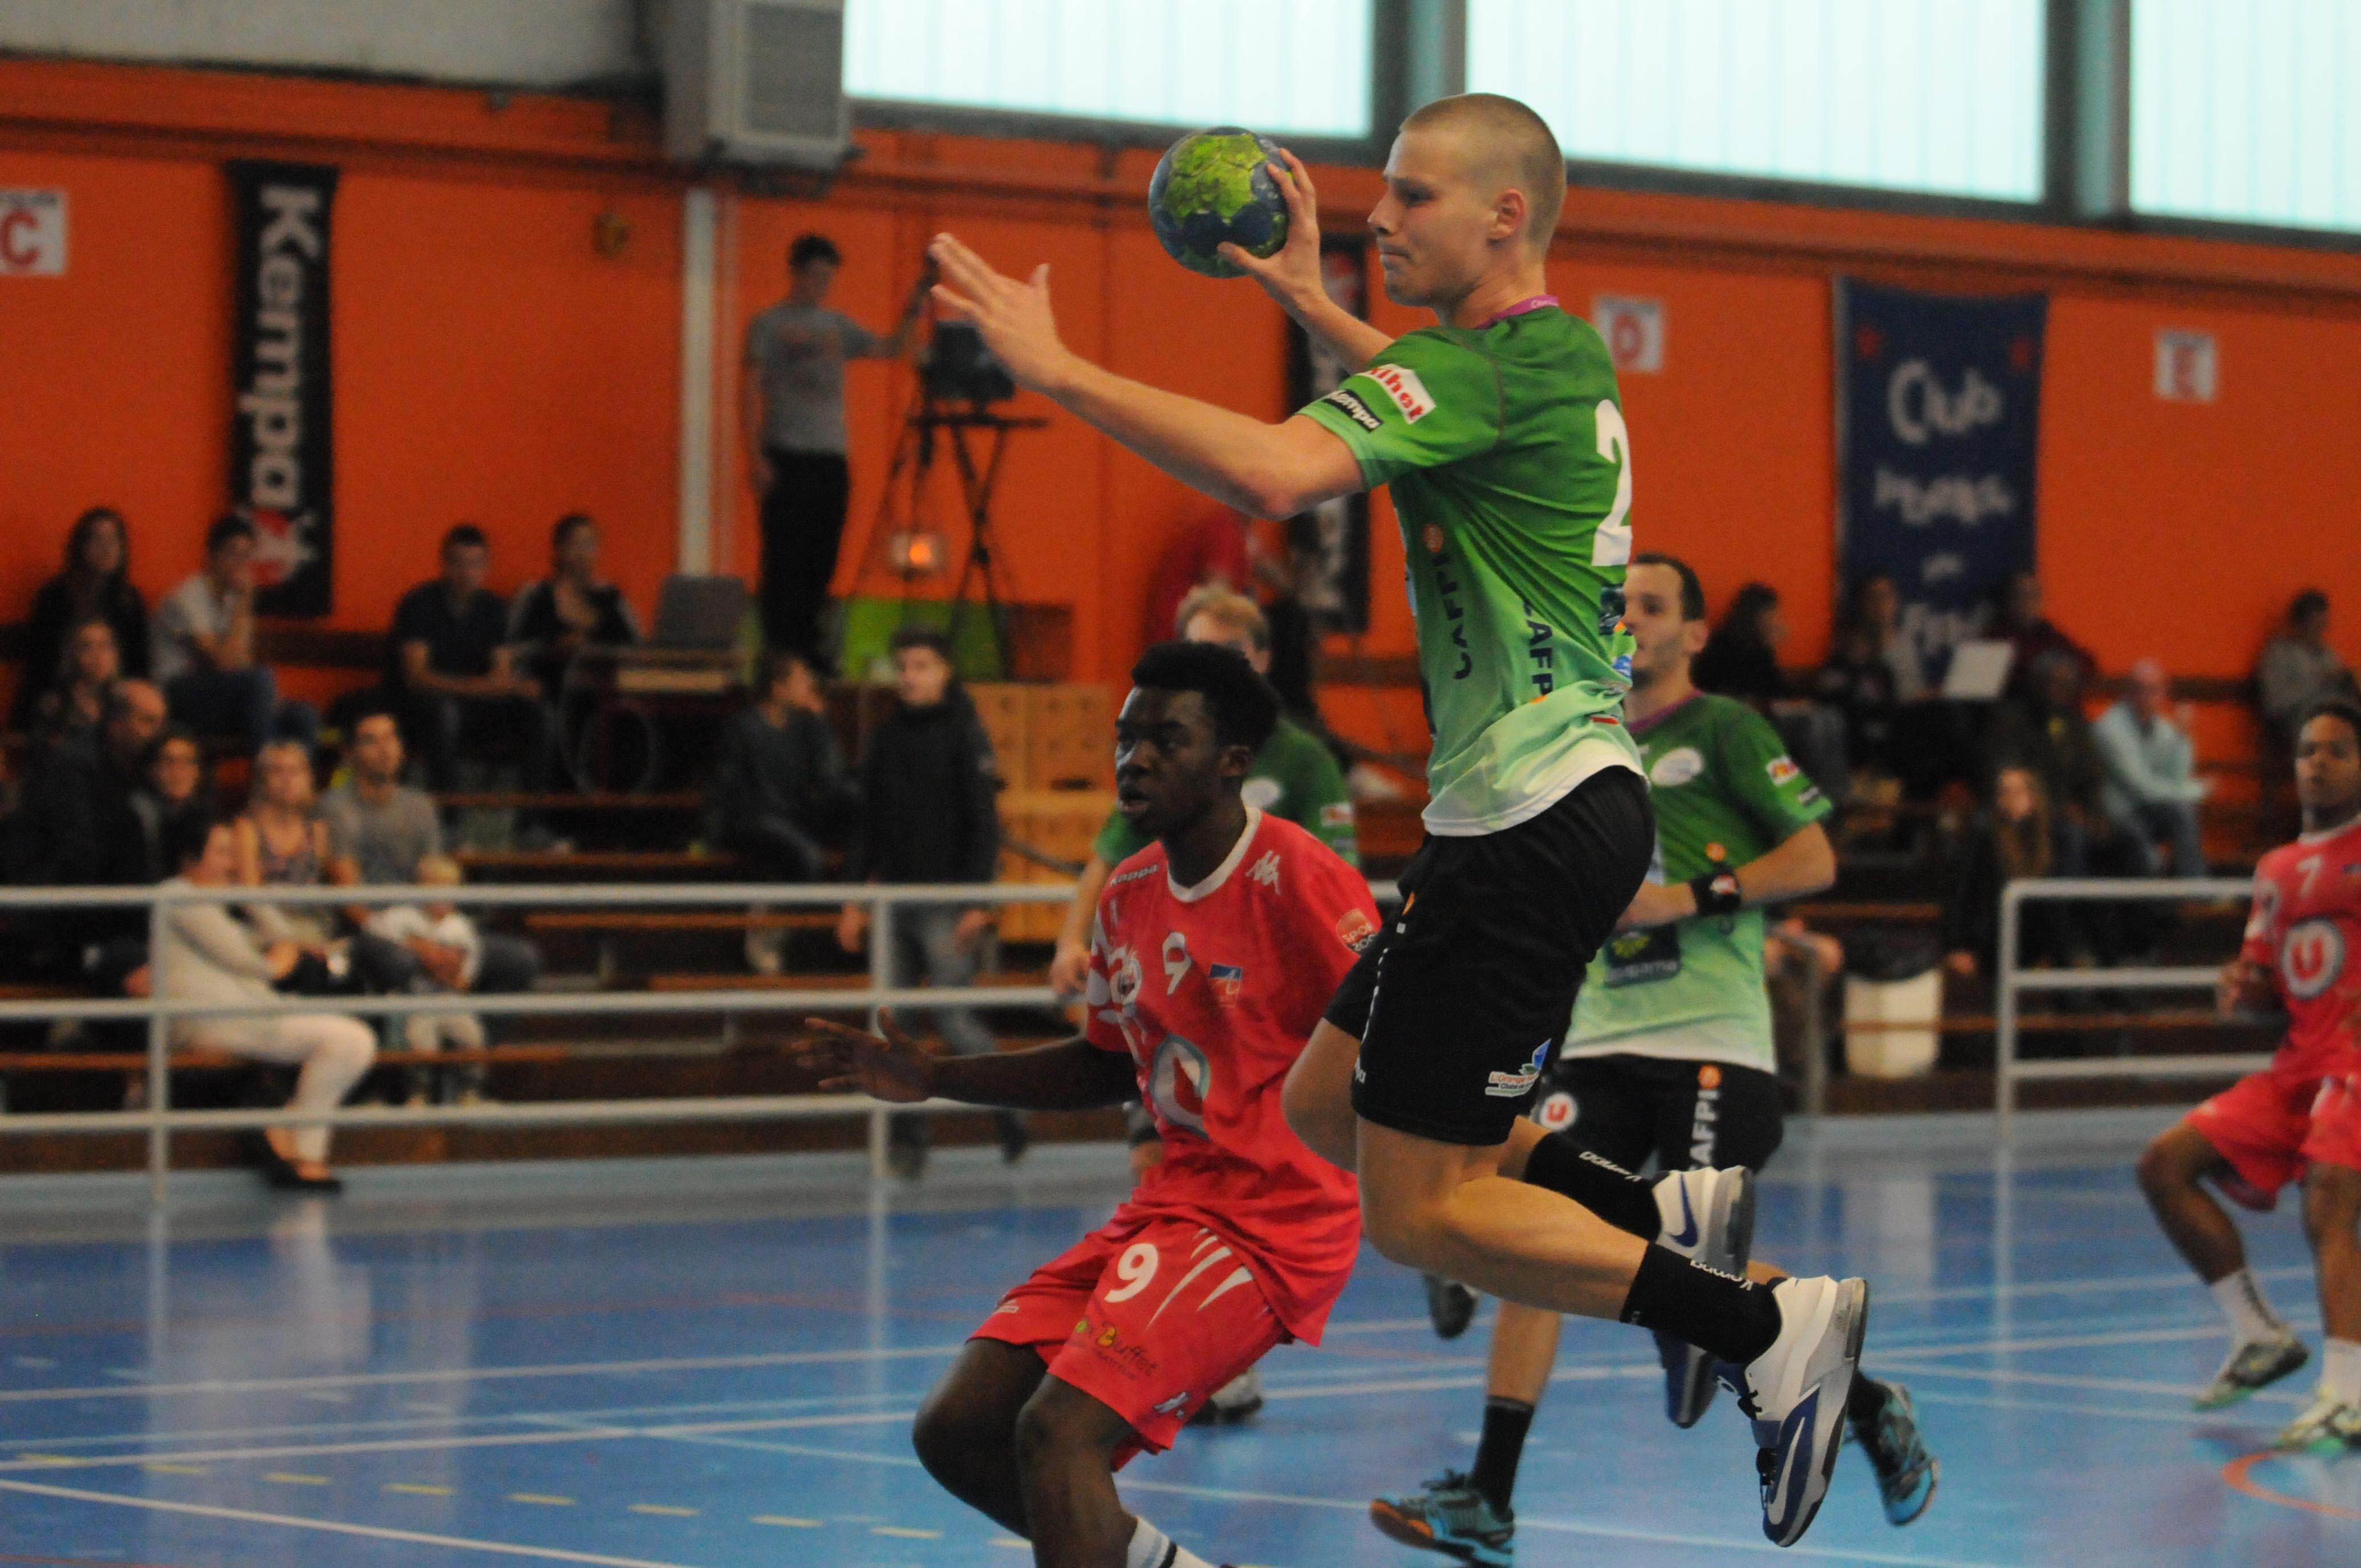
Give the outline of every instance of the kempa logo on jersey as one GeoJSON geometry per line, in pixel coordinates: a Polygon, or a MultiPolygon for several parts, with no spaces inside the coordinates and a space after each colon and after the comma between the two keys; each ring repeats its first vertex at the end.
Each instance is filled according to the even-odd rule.
{"type": "Polygon", "coordinates": [[[1385,389],[1402,414],[1406,422],[1414,423],[1433,411],[1436,405],[1414,370],[1400,365],[1379,365],[1363,374],[1385,389]]]}
{"type": "Polygon", "coordinates": [[[1357,426],[1373,433],[1382,428],[1382,422],[1363,400],[1345,389],[1340,388],[1324,395],[1321,400],[1334,406],[1357,426]]]}

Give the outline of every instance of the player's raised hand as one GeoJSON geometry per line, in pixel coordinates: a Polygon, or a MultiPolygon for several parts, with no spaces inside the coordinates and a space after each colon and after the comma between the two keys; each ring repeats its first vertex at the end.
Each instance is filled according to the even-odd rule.
{"type": "Polygon", "coordinates": [[[857,1090],[883,1101],[905,1104],[925,1101],[933,1095],[934,1061],[925,1050],[894,1026],[890,1011],[880,1011],[880,1034],[872,1034],[818,1018],[807,1018],[794,1047],[796,1064],[819,1075],[818,1087],[824,1091],[857,1090]]]}
{"type": "Polygon", "coordinates": [[[1288,237],[1282,247],[1268,258],[1257,258],[1232,242],[1218,247],[1222,258],[1261,284],[1281,306],[1295,313],[1325,299],[1316,196],[1308,168],[1290,151],[1280,149],[1284,162],[1268,165],[1285,201],[1289,220],[1288,237]]]}
{"type": "Polygon", "coordinates": [[[1050,301],[1048,263],[1038,266],[1027,282],[1001,274],[947,232],[935,236],[928,254],[941,274],[932,291],[939,305],[952,315],[974,323],[991,350],[1020,385],[1036,389],[1050,391],[1075,359],[1060,337],[1050,301]]]}

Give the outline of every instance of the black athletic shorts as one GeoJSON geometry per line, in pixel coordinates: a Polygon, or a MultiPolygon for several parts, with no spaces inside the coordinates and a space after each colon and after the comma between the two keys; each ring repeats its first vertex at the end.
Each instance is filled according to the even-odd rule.
{"type": "Polygon", "coordinates": [[[1780,1146],[1784,1135],[1784,1102],[1777,1077],[1760,1069],[1713,1062],[1663,1059],[1631,1055],[1562,1058],[1545,1077],[1532,1119],[1552,1132],[1566,1131],[1576,1145],[1637,1173],[1653,1154],[1660,1172],[1693,1168],[1744,1167],[1760,1172],[1780,1146]]]}
{"type": "Polygon", "coordinates": [[[1478,1147],[1501,1144],[1531,1099],[1566,1027],[1586,967],[1637,891],[1654,855],[1654,826],[1644,781],[1630,768],[1610,767],[1594,774],[1543,814],[1513,828],[1479,837],[1427,837],[1399,880],[1405,902],[1365,948],[1325,1013],[1328,1021],[1362,1042],[1352,1091],[1355,1111],[1369,1123],[1439,1142],[1478,1147]]]}

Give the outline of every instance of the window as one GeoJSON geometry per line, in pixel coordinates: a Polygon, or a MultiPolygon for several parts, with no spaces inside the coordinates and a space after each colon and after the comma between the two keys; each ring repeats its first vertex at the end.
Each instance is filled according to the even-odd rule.
{"type": "Polygon", "coordinates": [[[2134,209],[2155,214],[2326,229],[2361,230],[2361,102],[2354,102],[2354,84],[2361,79],[2361,10],[2346,0],[2137,0],[2133,8],[2131,190],[2134,209]]]}
{"type": "Polygon", "coordinates": [[[856,97],[1084,118],[1194,126],[1237,123],[1268,133],[1362,138],[1370,133],[1370,0],[848,0],[845,57],[845,91],[856,97]]]}
{"type": "Polygon", "coordinates": [[[1467,86],[1525,100],[1550,122],[1569,159],[2014,201],[2041,197],[2044,45],[2043,0],[1467,0],[1467,86]]]}

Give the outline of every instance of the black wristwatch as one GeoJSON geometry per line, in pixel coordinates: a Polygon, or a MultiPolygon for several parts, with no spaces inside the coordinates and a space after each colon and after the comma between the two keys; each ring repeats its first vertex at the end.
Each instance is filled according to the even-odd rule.
{"type": "Polygon", "coordinates": [[[1688,882],[1700,916],[1724,916],[1737,914],[1742,906],[1743,896],[1736,872],[1726,868],[1701,873],[1688,882]]]}

